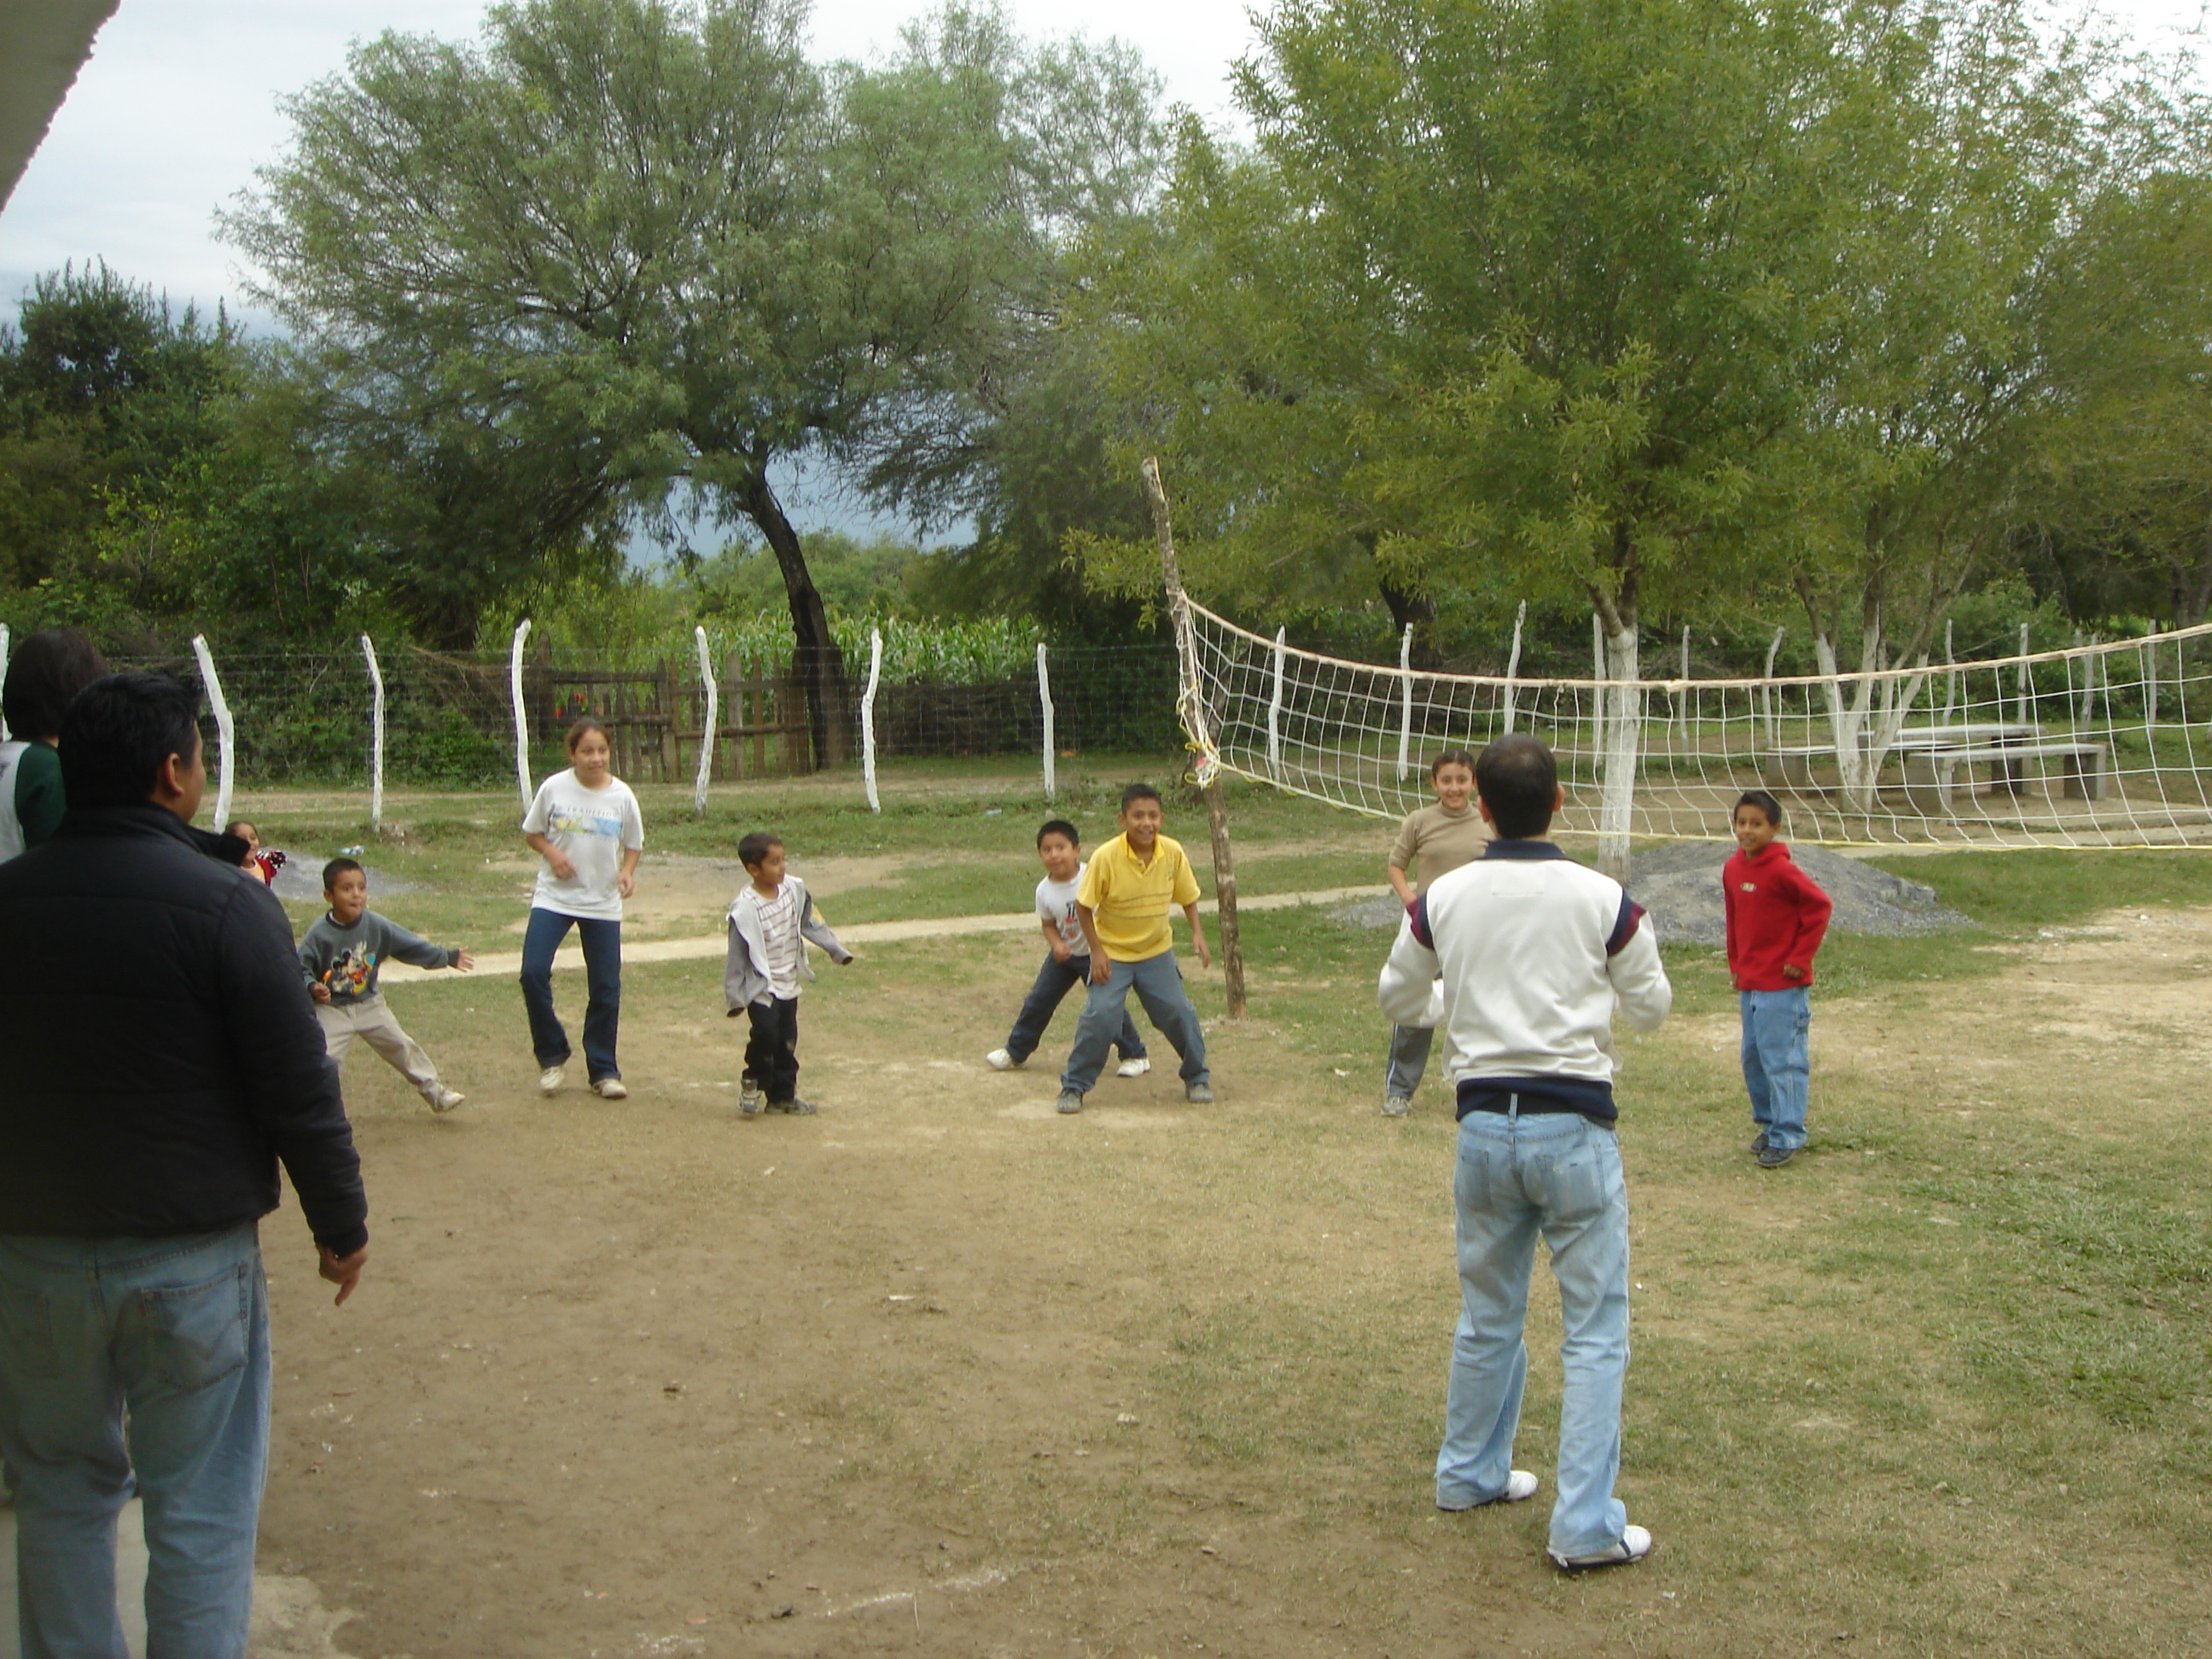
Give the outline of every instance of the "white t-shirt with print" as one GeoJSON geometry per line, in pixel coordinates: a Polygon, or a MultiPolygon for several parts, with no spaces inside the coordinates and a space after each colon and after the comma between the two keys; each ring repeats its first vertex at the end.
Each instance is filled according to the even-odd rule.
{"type": "Polygon", "coordinates": [[[617,884],[624,851],[643,848],[642,817],[635,795],[620,780],[611,778],[601,790],[586,788],[571,768],[550,776],[539,787],[522,822],[524,833],[544,835],[571,860],[576,872],[572,880],[556,879],[549,865],[539,871],[532,907],[582,919],[620,921],[623,904],[617,884]]]}
{"type": "Polygon", "coordinates": [[[757,887],[749,884],[745,891],[759,915],[766,960],[761,965],[768,976],[770,995],[780,1000],[793,1000],[801,994],[799,969],[804,953],[797,892],[788,880],[780,882],[775,897],[764,897],[757,887]]]}
{"type": "Polygon", "coordinates": [[[1077,915],[1077,896],[1084,866],[1079,862],[1074,877],[1065,882],[1055,881],[1048,876],[1040,880],[1036,890],[1036,911],[1042,919],[1054,925],[1060,939],[1075,955],[1088,955],[1090,948],[1077,915]]]}

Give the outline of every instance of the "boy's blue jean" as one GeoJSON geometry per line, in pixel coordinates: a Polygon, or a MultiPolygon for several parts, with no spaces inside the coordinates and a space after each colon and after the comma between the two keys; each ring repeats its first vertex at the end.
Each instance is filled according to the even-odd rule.
{"type": "Polygon", "coordinates": [[[1152,1024],[1170,1042],[1182,1060],[1179,1073],[1185,1085],[1211,1080],[1200,1021],[1184,988],[1179,964],[1171,949],[1138,962],[1111,961],[1106,983],[1090,982],[1086,1001],[1060,1081],[1062,1090],[1086,1094],[1096,1082],[1116,1033],[1127,1024],[1127,999],[1133,989],[1152,1024]]]}
{"type": "Polygon", "coordinates": [[[1793,1151],[1806,1145],[1809,1073],[1809,987],[1801,986],[1778,991],[1741,992],[1741,1062],[1755,1125],[1766,1134],[1770,1146],[1793,1151]]]}
{"type": "Polygon", "coordinates": [[[1626,1507],[1613,1495],[1620,1457],[1622,1386],[1628,1354],[1628,1234],[1625,1177],[1613,1131],[1571,1112],[1516,1116],[1471,1110],[1459,1123],[1455,1188],[1462,1310],[1452,1348],[1445,1437],[1436,1465],[1437,1503],[1452,1510],[1496,1499],[1506,1491],[1528,1366],[1524,1328],[1535,1242],[1540,1233],[1547,1243],[1561,1301],[1563,1381],[1556,1498],[1550,1522],[1550,1548],[1567,1556],[1600,1553],[1620,1540],[1626,1507]]]}
{"type": "Polygon", "coordinates": [[[553,963],[556,950],[572,926],[579,932],[586,967],[587,999],[582,1042],[590,1083],[621,1076],[617,1058],[621,988],[621,924],[618,921],[579,918],[535,907],[530,911],[523,946],[520,982],[527,1012],[534,1054],[541,1069],[567,1063],[572,1053],[569,1039],[555,1010],[552,986],[553,963]]]}
{"type": "Polygon", "coordinates": [[[149,1655],[234,1659],[246,1653],[256,1535],[269,1437],[270,1356],[266,1292],[255,1224],[221,1233],[164,1237],[88,1238],[19,1236],[0,1238],[0,1450],[17,1472],[18,1615],[24,1659],[125,1659],[116,1602],[116,1518],[135,1488],[143,1498],[149,1555],[146,1611],[149,1655]]]}
{"type": "MultiPolygon", "coordinates": [[[[1092,960],[1089,954],[1073,954],[1065,962],[1048,954],[1018,1013],[1005,1045],[1007,1052],[1018,1064],[1026,1060],[1038,1047],[1054,1013],[1070,989],[1087,981],[1092,960]]],[[[1121,1025],[1114,1044],[1123,1060],[1145,1056],[1147,1050],[1124,1005],[1121,1025]]]]}

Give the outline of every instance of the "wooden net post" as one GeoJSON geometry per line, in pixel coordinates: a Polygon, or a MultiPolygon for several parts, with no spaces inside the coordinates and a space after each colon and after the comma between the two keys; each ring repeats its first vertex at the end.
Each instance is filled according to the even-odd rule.
{"type": "Polygon", "coordinates": [[[1147,457],[1142,469],[1178,644],[1180,691],[1177,711],[1197,761],[1193,774],[1206,804],[1213,857],[1227,1018],[1238,1020],[1247,1011],[1246,988],[1237,914],[1237,890],[1232,853],[1218,775],[1218,755],[1207,725],[1200,678],[1194,623],[1181,580],[1172,536],[1169,508],[1156,458],[1147,457]]]}

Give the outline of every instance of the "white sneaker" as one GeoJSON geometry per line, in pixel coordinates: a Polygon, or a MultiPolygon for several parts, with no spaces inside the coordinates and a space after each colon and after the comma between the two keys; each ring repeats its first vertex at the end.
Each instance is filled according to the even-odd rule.
{"type": "Polygon", "coordinates": [[[627,1087],[618,1077],[609,1076],[600,1079],[591,1085],[593,1092],[600,1097],[611,1100],[627,1099],[629,1093],[627,1087]]]}
{"type": "Polygon", "coordinates": [[[1404,1095],[1391,1094],[1387,1096],[1381,1109],[1382,1115],[1392,1118],[1404,1117],[1409,1113],[1413,1103],[1411,1097],[1404,1095]]]}
{"type": "Polygon", "coordinates": [[[556,1065],[543,1069],[538,1082],[539,1091],[544,1095],[551,1095],[562,1087],[565,1079],[565,1069],[563,1066],[556,1065]]]}
{"type": "Polygon", "coordinates": [[[1569,1557],[1550,1550],[1547,1552],[1553,1564],[1562,1570],[1572,1571],[1638,1561],[1648,1556],[1653,1547],[1652,1536],[1648,1529],[1632,1524],[1625,1526],[1621,1540],[1608,1549],[1586,1555],[1569,1557]]]}
{"type": "Polygon", "coordinates": [[[463,1093],[441,1085],[428,1100],[432,1111],[441,1114],[449,1113],[464,1103],[466,1097],[463,1093]]]}
{"type": "Polygon", "coordinates": [[[1116,1076],[1122,1078],[1133,1078],[1147,1074],[1151,1069],[1151,1063],[1147,1055],[1121,1060],[1116,1068],[1116,1076]]]}
{"type": "Polygon", "coordinates": [[[1024,1065],[1024,1061],[1013,1057],[1008,1049],[1002,1048],[991,1051],[986,1057],[987,1063],[994,1070],[1001,1072],[1018,1068],[1024,1065]]]}
{"type": "MultiPolygon", "coordinates": [[[[1516,1503],[1525,1501],[1534,1495],[1540,1485],[1538,1477],[1527,1470],[1513,1469],[1509,1472],[1508,1484],[1504,1492],[1486,1503],[1516,1503]]],[[[1447,1513],[1459,1513],[1486,1504],[1470,1504],[1451,1505],[1444,1504],[1440,1498],[1437,1507],[1447,1513]]]]}

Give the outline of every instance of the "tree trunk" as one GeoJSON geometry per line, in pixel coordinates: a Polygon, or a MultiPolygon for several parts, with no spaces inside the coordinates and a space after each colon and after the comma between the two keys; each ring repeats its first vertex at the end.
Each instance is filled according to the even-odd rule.
{"type": "Polygon", "coordinates": [[[1401,637],[1409,623],[1413,628],[1412,664],[1414,668],[1433,671],[1442,663],[1434,636],[1435,605],[1426,598],[1402,588],[1387,580],[1378,580],[1378,590],[1392,617],[1394,633],[1401,637]]]}
{"type": "Polygon", "coordinates": [[[740,499],[744,512],[761,531],[778,563],[785,585],[794,635],[794,668],[807,696],[811,744],[815,770],[839,763],[844,757],[843,716],[848,693],[842,656],[828,624],[825,609],[805,563],[799,539],[760,470],[755,471],[740,499]]]}
{"type": "Polygon", "coordinates": [[[1617,527],[1614,568],[1621,572],[1617,597],[1593,583],[1590,592],[1604,637],[1607,690],[1599,695],[1605,712],[1599,822],[1599,869],[1626,886],[1630,876],[1630,844],[1641,734],[1641,689],[1634,684],[1640,673],[1637,621],[1638,574],[1625,526],[1617,527]]]}

